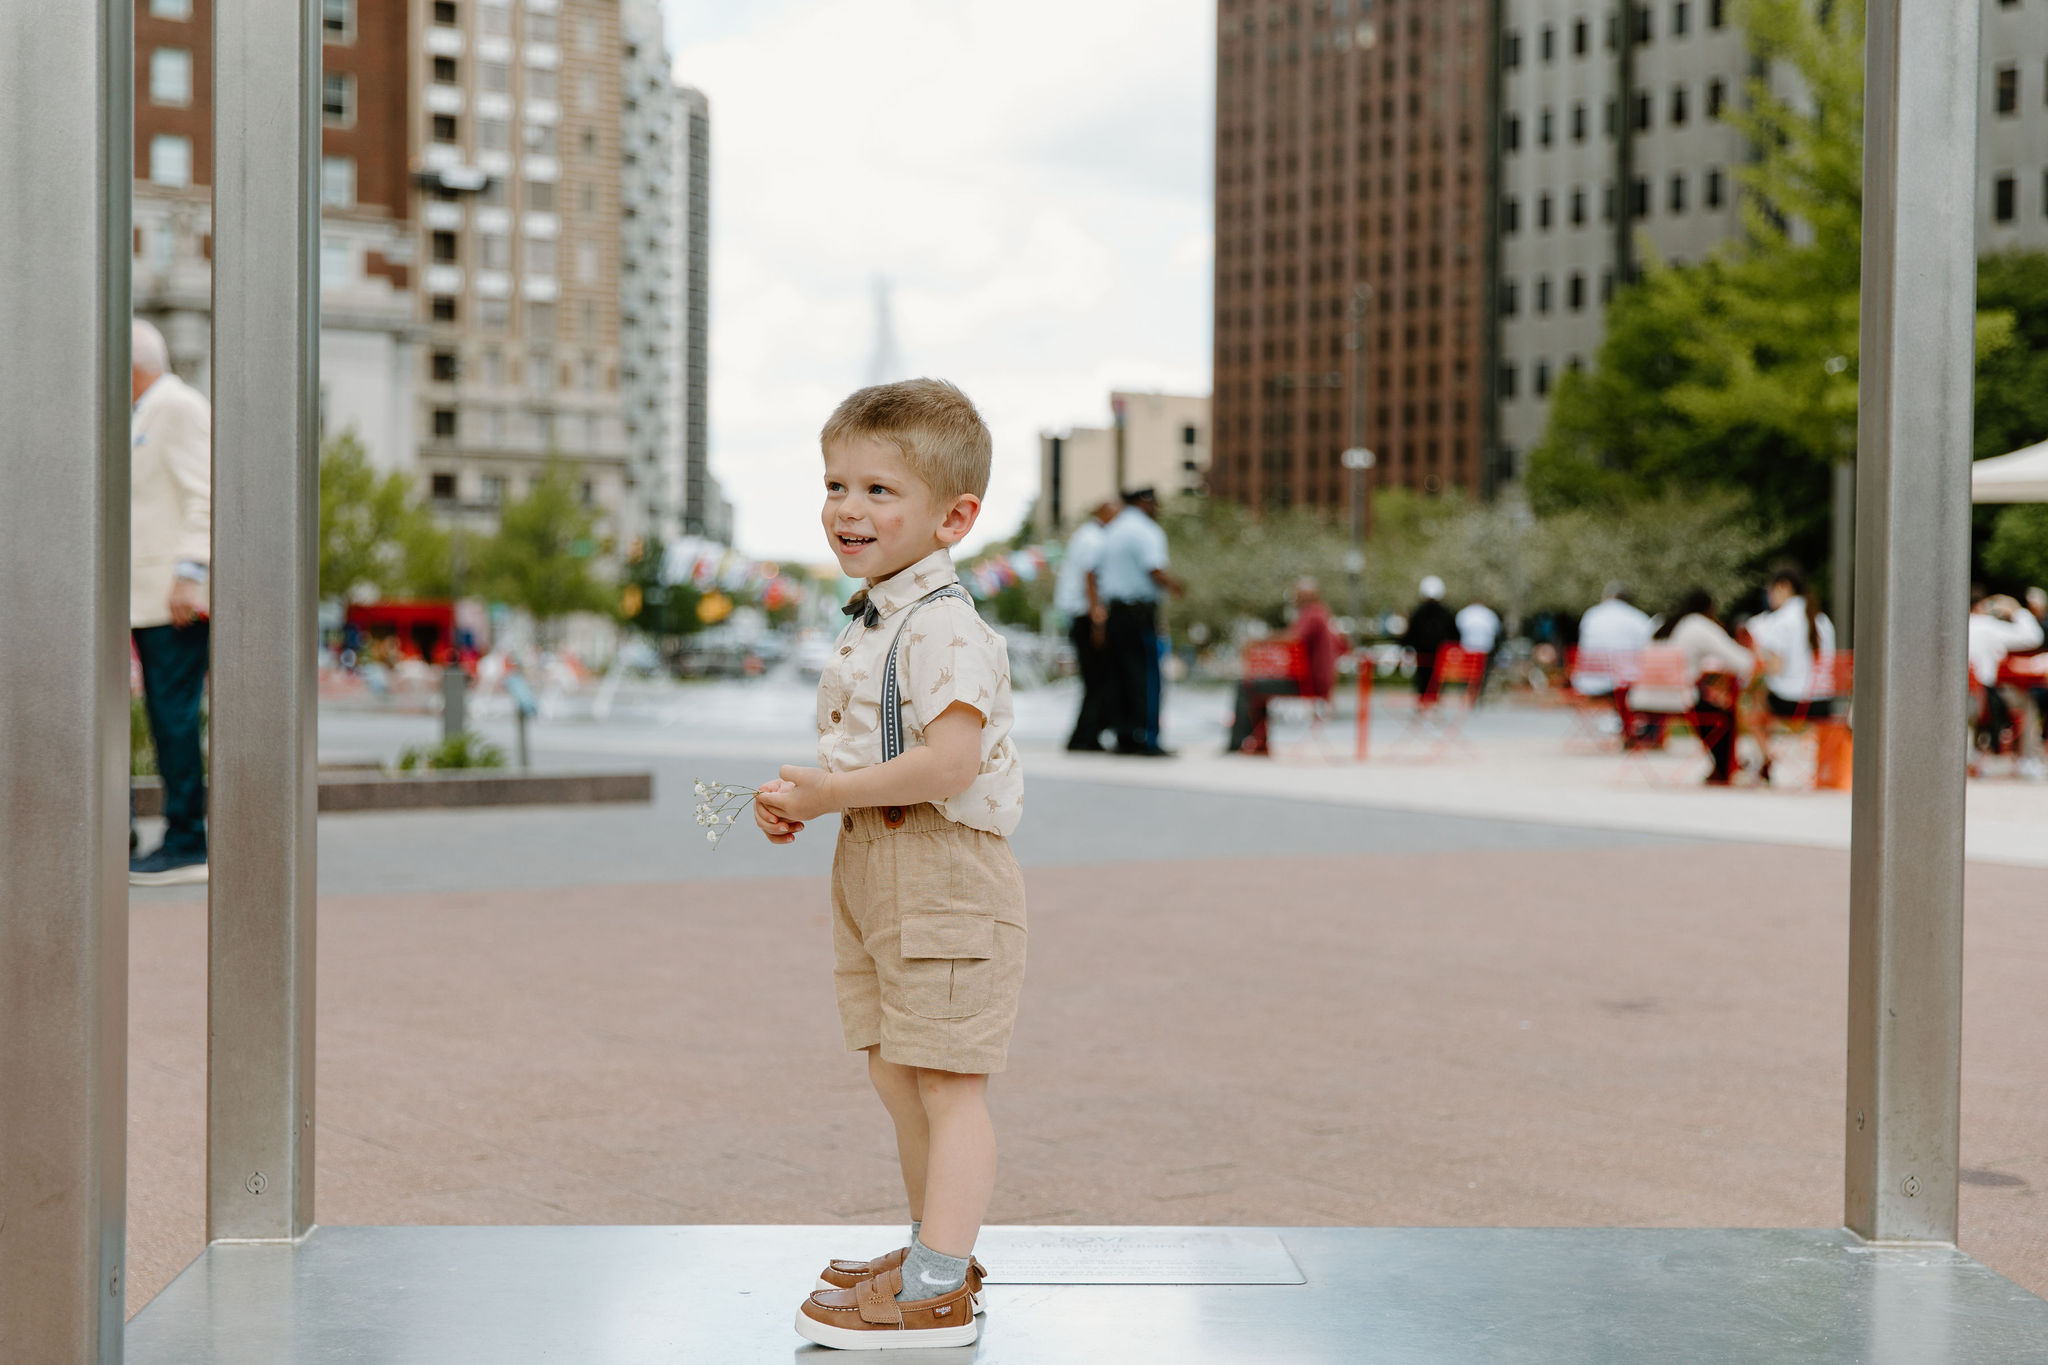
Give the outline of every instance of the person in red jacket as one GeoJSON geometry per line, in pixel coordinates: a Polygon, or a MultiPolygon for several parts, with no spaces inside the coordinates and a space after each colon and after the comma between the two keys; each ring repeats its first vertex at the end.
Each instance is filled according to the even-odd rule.
{"type": "Polygon", "coordinates": [[[1227,751],[1266,755],[1269,698],[1276,695],[1296,695],[1314,699],[1327,699],[1333,691],[1341,642],[1331,624],[1331,614],[1313,578],[1299,579],[1292,592],[1297,615],[1286,637],[1300,645],[1298,673],[1292,677],[1241,681],[1237,692],[1236,715],[1227,751]]]}

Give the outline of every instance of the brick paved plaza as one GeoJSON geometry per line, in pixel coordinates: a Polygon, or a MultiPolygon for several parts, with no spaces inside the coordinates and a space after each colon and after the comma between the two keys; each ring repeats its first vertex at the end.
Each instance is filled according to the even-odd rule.
{"type": "MultiPolygon", "coordinates": [[[[1017,841],[1031,896],[1033,964],[1010,1070],[995,1085],[1006,1163],[991,1222],[1168,1224],[1830,1226],[1840,1221],[1847,858],[1841,850],[1663,831],[1402,809],[1379,788],[1337,800],[1335,768],[1259,769],[1228,794],[1228,766],[1197,757],[1135,771],[1028,750],[1031,807],[1017,841]]],[[[743,831],[714,855],[688,820],[692,777],[749,778],[802,747],[728,725],[714,755],[700,730],[632,732],[560,725],[542,734],[546,763],[637,753],[657,769],[657,804],[643,807],[330,817],[323,820],[319,943],[318,1218],[322,1224],[888,1222],[902,1213],[892,1147],[857,1061],[838,1050],[823,891],[829,840],[772,850],[743,831]]],[[[1962,1248],[2035,1292],[2048,1291],[2048,1233],[2036,1192],[2048,1186],[2047,869],[2007,859],[1970,865],[1964,1089],[1962,1248]]],[[[205,903],[192,893],[152,892],[133,900],[129,1309],[137,1310],[203,1247],[205,903]]],[[[375,750],[431,724],[329,716],[322,747],[375,750]]],[[[1490,780],[1483,757],[1454,785],[1482,793],[1490,780]]],[[[1418,768],[1416,789],[1450,779],[1418,768]]]]}

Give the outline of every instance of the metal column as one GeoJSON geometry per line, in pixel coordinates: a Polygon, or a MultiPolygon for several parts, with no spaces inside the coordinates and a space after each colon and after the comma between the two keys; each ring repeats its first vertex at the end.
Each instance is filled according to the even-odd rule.
{"type": "Polygon", "coordinates": [[[1856,708],[1844,1221],[1866,1239],[1954,1242],[1957,1220],[1965,746],[1966,634],[1975,259],[1974,194],[1979,15],[1975,0],[1869,0],[1868,21],[1858,483],[1856,708]]]}
{"type": "Polygon", "coordinates": [[[209,954],[208,1239],[293,1239],[310,1229],[313,1216],[313,1130],[317,435],[318,201],[320,26],[315,0],[215,0],[213,335],[214,471],[211,879],[209,954]]]}
{"type": "Polygon", "coordinates": [[[0,4],[0,185],[0,419],[0,775],[0,1359],[65,1364],[121,1359],[124,1317],[127,913],[126,874],[130,222],[132,83],[131,0],[62,5],[0,4]]]}

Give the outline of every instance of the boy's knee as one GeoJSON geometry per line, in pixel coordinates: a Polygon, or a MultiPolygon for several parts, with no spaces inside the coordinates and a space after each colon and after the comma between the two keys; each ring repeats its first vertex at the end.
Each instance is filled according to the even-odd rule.
{"type": "Polygon", "coordinates": [[[916,1083],[919,1095],[928,1103],[940,1103],[957,1102],[981,1095],[984,1091],[987,1078],[985,1074],[958,1073],[925,1068],[916,1068],[916,1083]]]}

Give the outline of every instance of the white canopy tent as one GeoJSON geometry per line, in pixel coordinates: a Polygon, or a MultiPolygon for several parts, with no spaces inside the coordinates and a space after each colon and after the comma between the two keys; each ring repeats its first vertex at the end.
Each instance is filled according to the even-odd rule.
{"type": "Polygon", "coordinates": [[[2027,503],[2048,502],[2048,441],[2012,453],[1975,462],[1972,466],[1972,501],[1976,503],[2027,503]]]}

